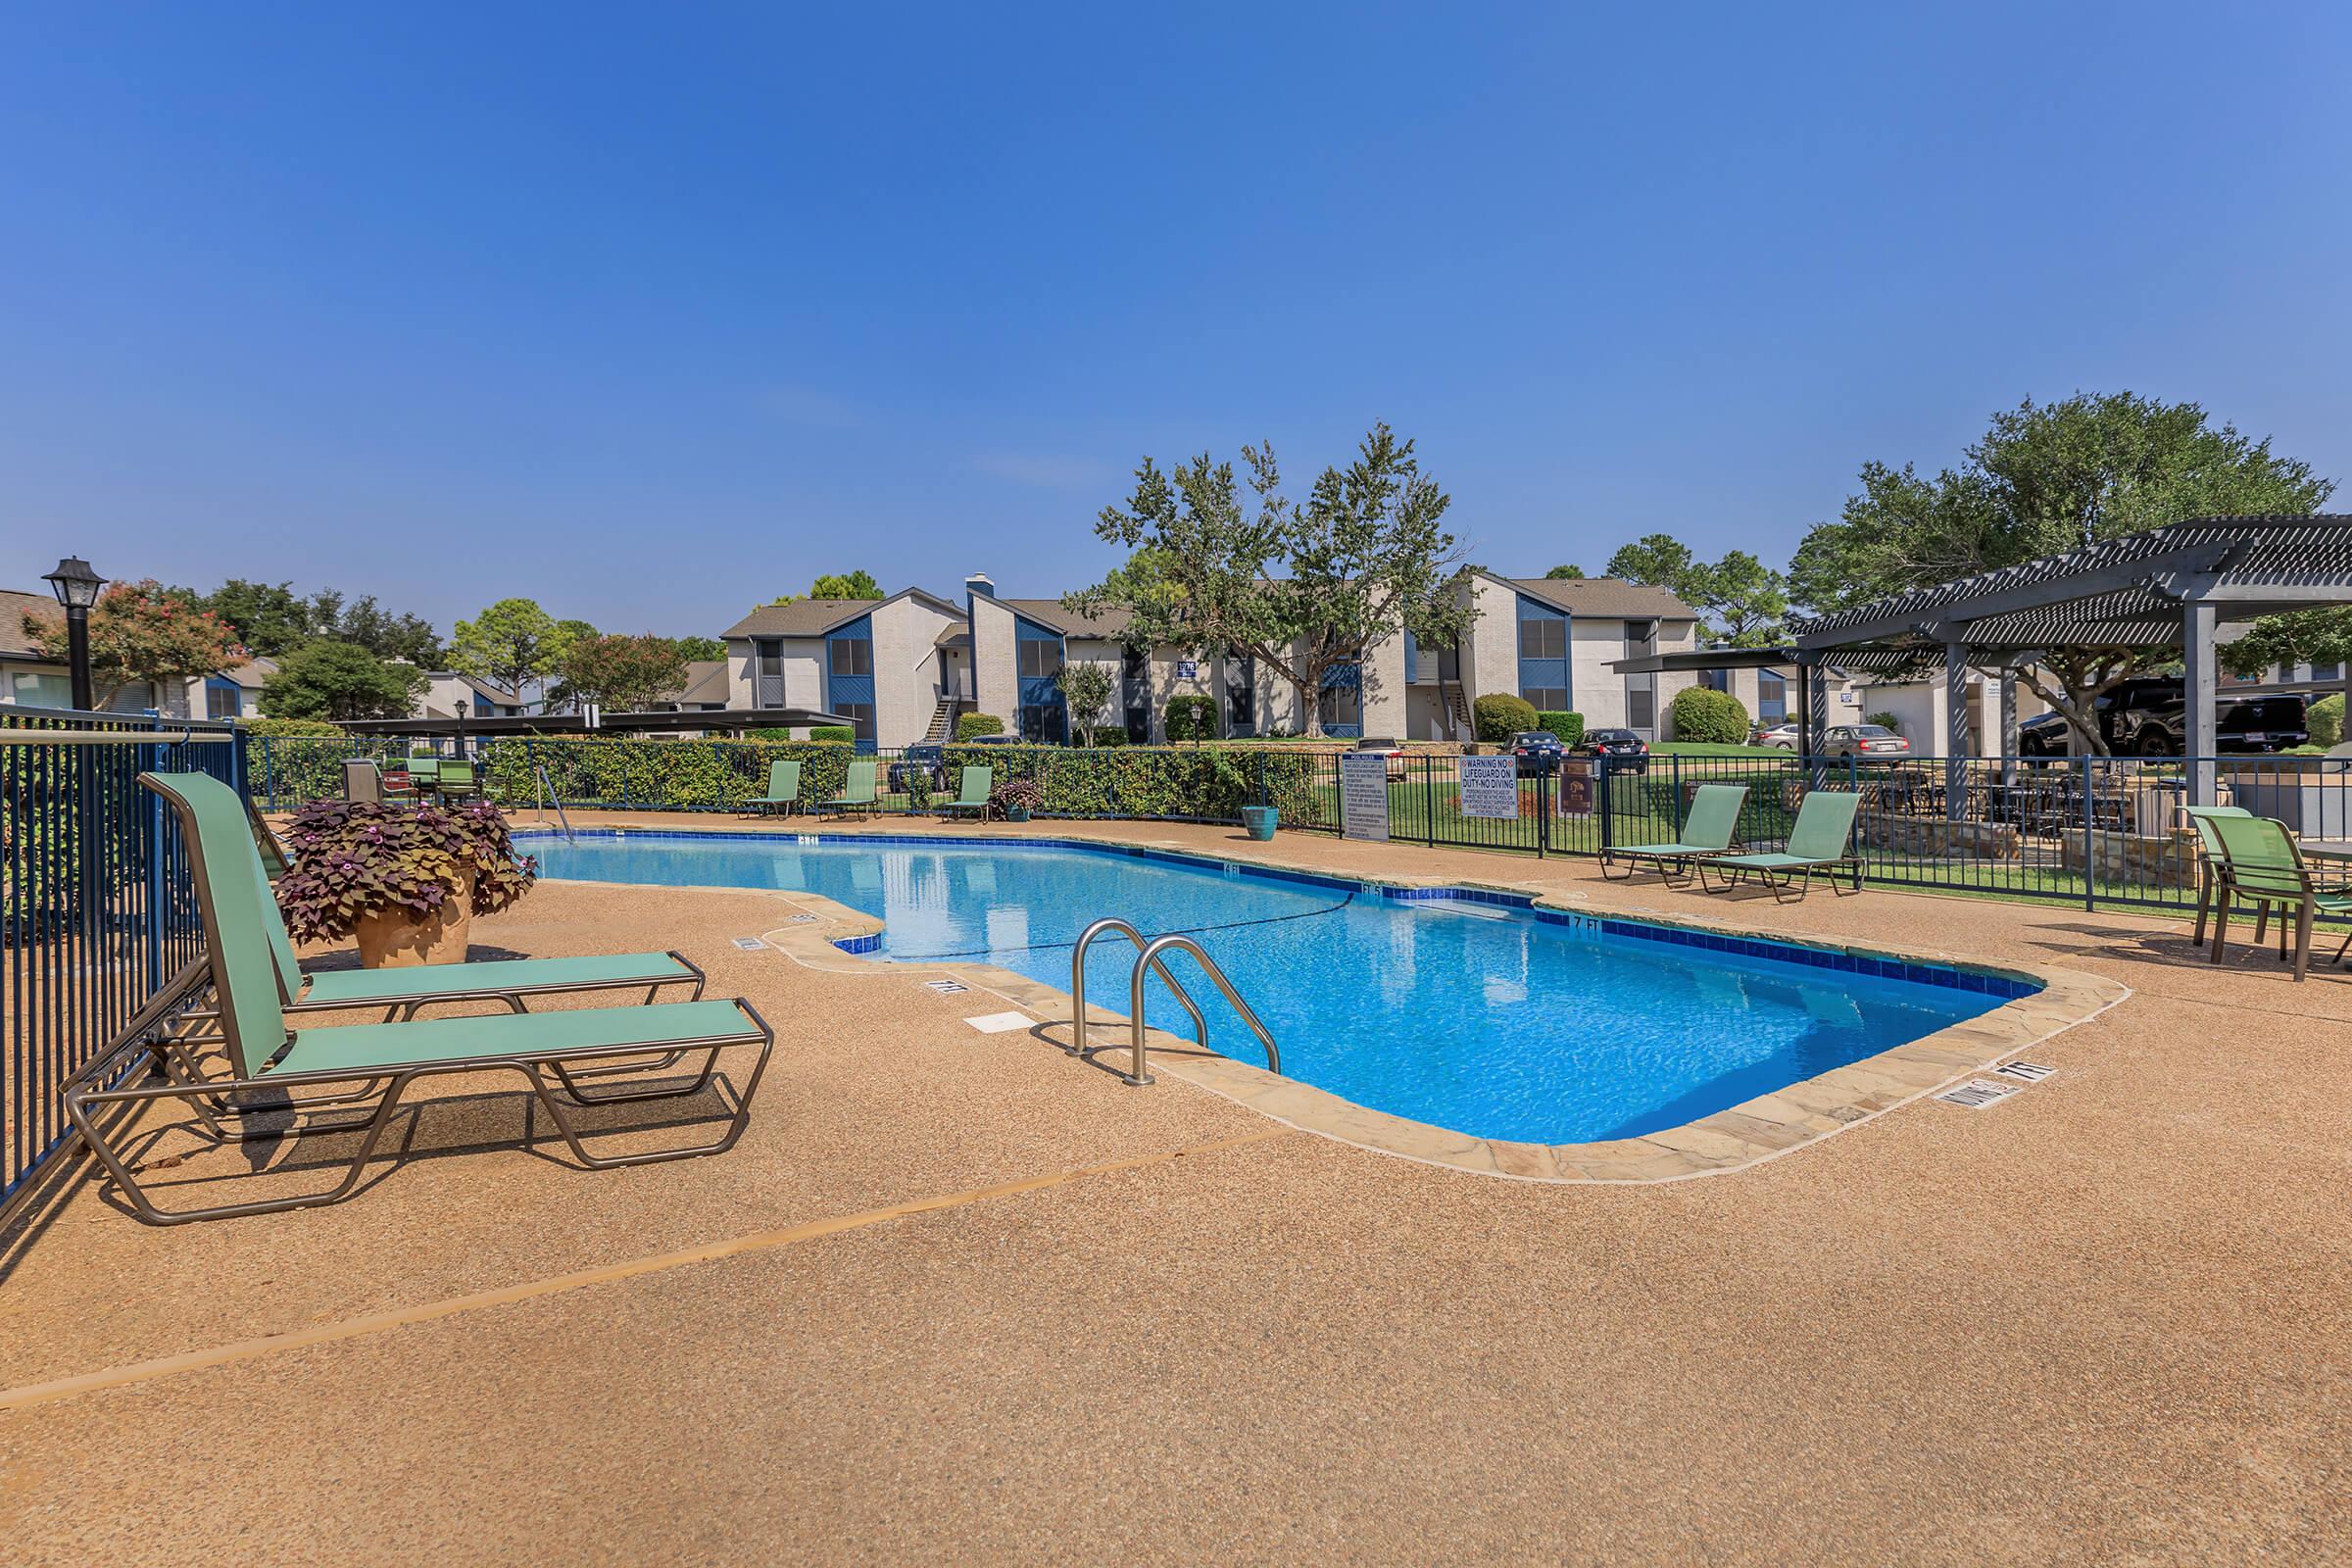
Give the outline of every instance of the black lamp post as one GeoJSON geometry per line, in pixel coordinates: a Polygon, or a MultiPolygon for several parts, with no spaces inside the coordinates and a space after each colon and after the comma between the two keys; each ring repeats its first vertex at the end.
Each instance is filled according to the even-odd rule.
{"type": "Polygon", "coordinates": [[[96,573],[85,560],[66,557],[46,579],[67,614],[72,704],[77,710],[88,711],[95,706],[90,665],[87,617],[107,580],[96,573]]]}

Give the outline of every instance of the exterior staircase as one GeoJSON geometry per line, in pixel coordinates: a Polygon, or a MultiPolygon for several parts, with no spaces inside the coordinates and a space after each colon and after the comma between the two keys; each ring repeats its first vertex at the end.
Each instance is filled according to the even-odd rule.
{"type": "Polygon", "coordinates": [[[1447,712],[1451,725],[1466,739],[1475,734],[1474,719],[1466,689],[1460,682],[1450,683],[1447,689],[1447,712]]]}
{"type": "Polygon", "coordinates": [[[933,716],[923,738],[926,744],[945,744],[954,739],[956,720],[960,704],[956,698],[943,697],[937,701],[933,716]]]}

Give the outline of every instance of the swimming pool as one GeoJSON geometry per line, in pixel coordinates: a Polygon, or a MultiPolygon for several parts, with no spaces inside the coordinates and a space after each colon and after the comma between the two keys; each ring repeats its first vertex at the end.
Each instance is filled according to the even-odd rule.
{"type": "MultiPolygon", "coordinates": [[[[883,959],[989,962],[1066,991],[1072,942],[1093,918],[1118,913],[1148,933],[1188,932],[1222,965],[1280,1044],[1286,1075],[1368,1107],[1482,1138],[1555,1145],[1626,1138],[1680,1125],[1969,1019],[2037,988],[2006,974],[1849,957],[1843,954],[1528,906],[1503,895],[1404,890],[1115,847],[912,838],[628,832],[525,840],[550,877],[619,883],[773,889],[816,893],[886,922],[871,950],[883,959]]],[[[1115,941],[1099,945],[1089,973],[1089,999],[1123,1014],[1133,949],[1115,941]]],[[[1255,1042],[1209,983],[1187,984],[1208,1019],[1212,1044],[1243,1060],[1260,1060],[1255,1042]]],[[[1189,1039],[1190,1028],[1173,999],[1152,981],[1149,1020],[1189,1039]]]]}

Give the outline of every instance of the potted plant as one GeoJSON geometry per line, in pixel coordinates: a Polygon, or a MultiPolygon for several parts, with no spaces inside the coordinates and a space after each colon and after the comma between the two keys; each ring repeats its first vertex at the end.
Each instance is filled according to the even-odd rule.
{"type": "Polygon", "coordinates": [[[296,863],[274,890],[291,934],[299,940],[356,940],[364,968],[391,967],[459,961],[466,956],[471,915],[493,913],[514,905],[537,878],[536,859],[515,858],[504,817],[494,807],[479,803],[455,808],[425,806],[415,808],[339,801],[321,801],[296,811],[285,834],[296,863]]]}
{"type": "Polygon", "coordinates": [[[1241,816],[1250,838],[1257,841],[1270,841],[1274,834],[1278,820],[1278,808],[1271,806],[1246,806],[1241,808],[1241,816]]]}
{"type": "Polygon", "coordinates": [[[991,791],[990,803],[993,813],[1009,822],[1025,822],[1030,820],[1032,812],[1043,808],[1043,791],[1033,778],[1011,777],[996,784],[991,791]]]}

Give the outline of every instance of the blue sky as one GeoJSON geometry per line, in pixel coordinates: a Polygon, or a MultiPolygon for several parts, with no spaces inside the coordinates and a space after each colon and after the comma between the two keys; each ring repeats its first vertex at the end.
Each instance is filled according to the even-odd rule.
{"type": "Polygon", "coordinates": [[[830,568],[947,588],[977,567],[1016,595],[1082,586],[1111,562],[1089,526],[1137,461],[1272,440],[1298,490],[1379,417],[1417,439],[1477,560],[1511,572],[1604,561],[1616,543],[1655,529],[1782,564],[1807,523],[1834,514],[1864,459],[1947,464],[1996,408],[2089,387],[2194,400],[2334,476],[2352,477],[2352,133],[2339,107],[2352,34],[2343,6],[2034,5],[1600,8],[260,6],[103,7],[75,3],[0,11],[0,584],[27,588],[68,550],[117,576],[294,578],[449,620],[512,592],[615,630],[707,631],[830,568]]]}

